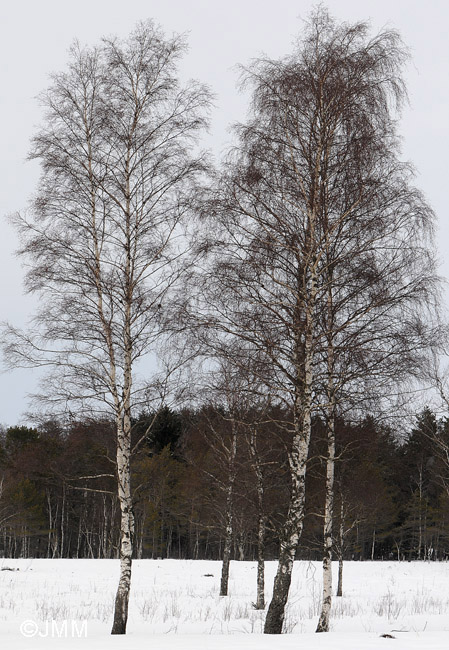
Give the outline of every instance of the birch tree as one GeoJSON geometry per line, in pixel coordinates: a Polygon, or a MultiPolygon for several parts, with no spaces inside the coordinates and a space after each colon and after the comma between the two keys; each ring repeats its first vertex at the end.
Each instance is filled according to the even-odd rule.
{"type": "Polygon", "coordinates": [[[46,113],[43,125],[33,139],[31,158],[40,161],[42,171],[39,187],[28,214],[14,217],[22,240],[21,254],[27,263],[26,290],[39,296],[40,302],[31,333],[8,328],[6,354],[11,365],[51,366],[51,373],[44,387],[48,407],[106,413],[115,419],[117,444],[116,471],[121,517],[120,542],[120,577],[115,603],[113,634],[126,633],[134,532],[130,471],[132,410],[147,401],[145,387],[137,380],[136,363],[154,354],[163,334],[170,305],[170,292],[179,285],[188,244],[188,222],[196,178],[204,169],[203,157],[195,152],[197,135],[204,126],[209,99],[208,89],[193,81],[183,87],[177,78],[176,65],[186,46],[182,37],[166,38],[152,22],[140,23],[127,40],[104,39],[98,47],[82,48],[77,42],[71,49],[67,71],[53,75],[51,87],[41,96],[46,113]]]}
{"type": "MultiPolygon", "coordinates": [[[[281,633],[294,561],[303,526],[306,470],[313,413],[325,413],[329,434],[325,522],[325,609],[319,628],[328,629],[332,585],[330,569],[335,417],[340,407],[365,402],[365,397],[387,395],[394,381],[402,381],[432,339],[422,317],[423,309],[432,312],[435,286],[435,262],[428,238],[434,214],[413,184],[411,168],[400,161],[394,116],[406,93],[399,73],[406,56],[398,33],[388,30],[369,40],[367,24],[338,25],[320,8],[312,16],[293,55],[277,61],[259,60],[243,72],[244,81],[252,90],[251,118],[237,129],[239,143],[226,162],[209,210],[215,215],[215,234],[204,244],[208,255],[205,267],[208,323],[226,337],[235,336],[256,352],[259,376],[286,416],[272,424],[290,431],[289,457],[291,488],[289,508],[281,537],[279,563],[265,625],[265,633],[281,633]]],[[[245,354],[233,361],[245,365],[245,354]]]]}
{"type": "Polygon", "coordinates": [[[206,445],[212,452],[216,473],[209,466],[204,470],[209,479],[215,483],[222,494],[223,502],[219,517],[223,534],[222,564],[219,596],[228,596],[229,576],[233,542],[235,535],[235,515],[236,485],[238,476],[239,456],[241,441],[241,402],[239,392],[239,382],[232,365],[227,358],[216,358],[213,371],[206,372],[206,385],[203,385],[201,392],[209,398],[209,405],[205,405],[204,414],[207,422],[205,434],[207,438],[206,445]]]}
{"type": "Polygon", "coordinates": [[[249,432],[247,435],[247,442],[253,471],[256,479],[257,511],[257,584],[255,609],[261,610],[265,609],[265,543],[267,519],[265,511],[265,482],[263,462],[259,449],[258,440],[258,431],[257,422],[249,425],[249,432]]]}

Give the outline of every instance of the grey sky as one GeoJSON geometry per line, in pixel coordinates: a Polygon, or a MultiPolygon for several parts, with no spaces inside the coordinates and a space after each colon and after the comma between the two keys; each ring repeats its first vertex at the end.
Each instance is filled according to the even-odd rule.
{"type": "MultiPolygon", "coordinates": [[[[79,0],[70,3],[59,0],[15,0],[0,8],[0,54],[2,64],[0,138],[0,213],[3,217],[0,244],[0,320],[8,320],[17,325],[23,324],[32,313],[33,299],[23,294],[21,266],[13,254],[19,242],[3,216],[26,207],[36,185],[39,170],[35,163],[26,162],[30,138],[40,120],[40,111],[35,96],[48,85],[48,74],[65,68],[68,48],[75,38],[86,44],[94,44],[104,35],[127,35],[139,19],[153,18],[167,32],[188,32],[189,52],[182,65],[182,76],[196,78],[209,84],[217,96],[211,130],[205,144],[212,149],[217,159],[231,138],[226,127],[245,117],[246,99],[236,91],[237,74],[234,67],[264,53],[271,57],[278,57],[290,52],[292,42],[301,28],[301,18],[305,18],[316,2],[287,0],[126,0],[79,0]]],[[[387,26],[397,28],[411,51],[413,61],[406,72],[411,106],[405,110],[401,128],[404,139],[404,158],[412,161],[418,170],[417,183],[439,216],[439,244],[442,275],[449,277],[449,221],[447,217],[449,129],[449,3],[445,0],[418,1],[414,0],[330,0],[324,3],[338,20],[356,21],[370,19],[374,33],[387,26]]],[[[33,390],[36,376],[28,371],[0,374],[0,423],[11,424],[17,423],[27,406],[26,393],[33,390]]]]}

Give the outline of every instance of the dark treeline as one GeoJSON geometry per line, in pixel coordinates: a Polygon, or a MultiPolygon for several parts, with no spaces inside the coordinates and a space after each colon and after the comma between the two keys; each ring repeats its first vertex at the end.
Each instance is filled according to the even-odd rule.
{"type": "MultiPolygon", "coordinates": [[[[449,497],[443,478],[447,472],[445,452],[449,443],[449,421],[437,419],[430,410],[424,410],[416,419],[416,424],[409,432],[382,425],[370,417],[357,424],[338,420],[336,428],[338,442],[334,518],[334,557],[346,559],[415,559],[442,560],[449,556],[449,497]]],[[[65,428],[52,421],[37,428],[11,427],[2,431],[0,451],[1,481],[0,520],[0,554],[9,557],[91,558],[116,558],[119,551],[120,511],[116,493],[113,461],[115,428],[108,421],[74,422],[65,428]]],[[[134,444],[145,437],[132,461],[135,527],[135,557],[140,558],[222,559],[226,534],[228,465],[232,428],[225,412],[207,405],[198,411],[185,409],[177,413],[167,408],[156,414],[143,414],[133,425],[134,444]],[[152,432],[145,435],[150,422],[152,432]]],[[[256,559],[259,515],[257,475],[248,427],[238,422],[233,470],[232,533],[231,558],[238,560],[256,559]]],[[[263,482],[263,519],[265,523],[265,557],[276,558],[279,546],[279,534],[287,506],[289,487],[287,445],[281,430],[276,437],[262,422],[257,430],[257,451],[263,482]]],[[[322,553],[325,456],[325,426],[317,417],[314,421],[308,466],[305,527],[297,557],[301,559],[320,559],[322,553]]]]}

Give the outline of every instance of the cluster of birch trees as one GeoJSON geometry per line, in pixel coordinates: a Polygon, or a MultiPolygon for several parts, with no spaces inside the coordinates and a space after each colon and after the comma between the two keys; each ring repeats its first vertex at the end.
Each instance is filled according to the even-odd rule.
{"type": "MultiPolygon", "coordinates": [[[[51,368],[37,402],[48,410],[114,420],[116,440],[110,473],[116,479],[120,526],[120,571],[112,634],[125,634],[136,533],[131,466],[156,420],[151,418],[135,440],[132,421],[142,407],[153,413],[167,405],[214,403],[227,427],[226,439],[212,416],[208,428],[217,450],[228,461],[222,590],[225,595],[232,544],[237,439],[245,435],[260,505],[264,497],[260,431],[269,429],[272,441],[284,440],[289,480],[288,505],[280,530],[279,565],[265,624],[265,633],[281,633],[293,566],[304,523],[307,467],[313,422],[319,419],[326,433],[323,608],[317,631],[329,630],[337,420],[391,407],[420,375],[428,353],[438,342],[436,273],[431,239],[433,212],[414,185],[412,168],[401,160],[396,120],[407,94],[401,73],[407,55],[398,33],[387,30],[371,38],[367,23],[338,24],[320,7],[311,16],[291,55],[279,60],[258,59],[240,73],[251,100],[248,121],[235,127],[235,147],[215,171],[197,145],[210,107],[210,91],[196,81],[181,85],[175,67],[186,46],[180,37],[168,38],[150,22],[140,24],[127,40],[105,39],[94,49],[73,45],[68,71],[54,75],[51,86],[42,97],[47,114],[33,141],[31,157],[41,162],[41,181],[28,213],[15,217],[27,266],[26,286],[42,298],[30,332],[7,328],[5,351],[10,366],[45,366],[51,368]],[[150,380],[144,379],[143,362],[158,355],[159,365],[150,380]]],[[[258,527],[262,550],[266,515],[260,507],[258,527]]]]}

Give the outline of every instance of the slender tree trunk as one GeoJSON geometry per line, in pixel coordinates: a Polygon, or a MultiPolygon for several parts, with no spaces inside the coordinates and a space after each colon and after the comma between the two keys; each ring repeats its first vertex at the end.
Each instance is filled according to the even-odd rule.
{"type": "Polygon", "coordinates": [[[343,568],[343,560],[344,538],[344,511],[343,496],[341,493],[340,514],[339,537],[339,555],[338,574],[337,597],[342,597],[343,568]]]}
{"type": "Polygon", "coordinates": [[[132,549],[134,526],[132,507],[130,476],[130,436],[125,434],[123,429],[119,426],[117,456],[118,490],[121,514],[120,535],[120,578],[115,600],[114,620],[111,634],[125,634],[127,624],[129,596],[131,584],[132,554],[132,549]]]}
{"type": "Polygon", "coordinates": [[[82,530],[81,515],[80,515],[78,527],[77,542],[76,558],[78,559],[80,556],[80,548],[81,544],[82,530]]]}
{"type": "Polygon", "coordinates": [[[172,524],[170,524],[168,530],[167,545],[166,552],[166,556],[168,559],[171,555],[171,553],[173,542],[173,528],[172,524]]]}
{"type": "Polygon", "coordinates": [[[198,526],[196,526],[195,542],[194,553],[194,559],[198,559],[199,555],[199,533],[198,526]]]}
{"type": "Polygon", "coordinates": [[[288,597],[294,561],[303,525],[305,490],[305,480],[308,442],[303,440],[295,454],[291,454],[290,464],[297,469],[294,473],[292,490],[287,518],[281,543],[277,572],[274,580],[273,595],[267,613],[264,630],[264,634],[281,634],[285,615],[285,608],[288,597]]]}
{"type": "Polygon", "coordinates": [[[222,569],[220,585],[220,596],[228,596],[228,591],[229,573],[233,532],[233,511],[234,487],[236,472],[235,463],[237,448],[237,430],[236,423],[232,420],[232,436],[229,456],[228,475],[228,482],[226,494],[226,512],[225,535],[223,554],[222,569]]]}
{"type": "Polygon", "coordinates": [[[145,508],[144,509],[141,516],[140,523],[139,539],[137,549],[137,555],[138,559],[142,559],[143,555],[144,536],[145,526],[146,517],[145,508]]]}
{"type": "Polygon", "coordinates": [[[338,578],[337,593],[337,597],[342,597],[342,593],[343,573],[343,557],[340,555],[338,563],[338,578]]]}
{"type": "Polygon", "coordinates": [[[261,463],[257,448],[256,432],[256,428],[252,427],[250,432],[249,441],[249,447],[256,479],[257,502],[258,508],[258,525],[257,548],[257,591],[255,608],[262,611],[265,607],[264,587],[265,583],[265,538],[266,518],[264,512],[264,481],[261,463]]]}
{"type": "MultiPolygon", "coordinates": [[[[323,587],[321,612],[317,626],[316,632],[329,632],[329,627],[332,602],[332,563],[333,529],[334,486],[335,466],[335,405],[334,372],[334,348],[333,335],[334,329],[332,288],[333,284],[332,271],[332,266],[330,266],[328,283],[326,327],[327,331],[327,397],[328,404],[327,409],[327,443],[326,478],[323,541],[324,541],[323,556],[323,587]]],[[[329,246],[327,241],[327,251],[329,246]]]]}
{"type": "Polygon", "coordinates": [[[263,514],[259,514],[258,527],[257,561],[257,588],[256,609],[261,610],[265,609],[265,598],[264,594],[265,574],[265,533],[266,519],[263,514]]]}
{"type": "MultiPolygon", "coordinates": [[[[130,405],[131,383],[131,349],[129,324],[125,333],[125,354],[124,391],[123,402],[124,406],[123,421],[118,420],[117,435],[117,460],[118,494],[121,513],[120,540],[120,578],[115,600],[114,620],[111,634],[125,634],[128,615],[128,607],[131,584],[131,576],[134,530],[134,520],[132,508],[131,478],[130,473],[131,439],[131,422],[130,405]]],[[[128,302],[127,324],[129,322],[130,302],[128,302]]]]}
{"type": "MultiPolygon", "coordinates": [[[[132,377],[132,357],[133,349],[131,329],[133,298],[133,272],[132,259],[130,187],[130,150],[129,148],[125,167],[126,189],[125,231],[126,237],[126,263],[124,271],[124,326],[123,343],[124,355],[122,404],[123,408],[122,415],[123,419],[118,418],[117,425],[117,460],[118,494],[121,512],[120,547],[120,578],[115,600],[114,620],[111,634],[125,634],[128,615],[128,607],[131,584],[132,557],[134,538],[134,520],[132,508],[131,475],[131,399],[132,377]]],[[[116,414],[121,414],[118,408],[119,400],[116,398],[116,414]]]]}
{"type": "Polygon", "coordinates": [[[226,528],[223,555],[221,576],[220,587],[220,596],[227,596],[228,594],[229,571],[230,567],[230,562],[232,543],[232,515],[228,510],[227,517],[226,528]]]}
{"type": "Polygon", "coordinates": [[[63,484],[62,498],[61,513],[61,526],[60,557],[62,558],[64,557],[65,543],[65,534],[64,525],[66,498],[65,484],[63,484]]]}
{"type": "Polygon", "coordinates": [[[323,583],[322,606],[321,612],[317,627],[316,632],[329,632],[330,613],[332,602],[332,535],[334,491],[335,440],[334,419],[332,416],[328,423],[328,453],[326,465],[326,488],[324,522],[324,543],[323,566],[323,583]]]}
{"type": "Polygon", "coordinates": [[[244,561],[245,557],[245,545],[244,534],[239,534],[238,539],[237,546],[239,554],[239,561],[244,561]]]}
{"type": "MultiPolygon", "coordinates": [[[[281,634],[285,615],[285,607],[287,602],[294,562],[303,526],[305,499],[305,486],[306,470],[310,439],[312,415],[312,395],[314,340],[314,310],[316,289],[315,285],[316,275],[314,263],[312,263],[309,291],[310,298],[306,308],[305,342],[303,349],[299,337],[296,344],[297,384],[295,394],[293,413],[295,420],[295,432],[289,457],[289,461],[292,485],[288,512],[281,545],[277,571],[274,582],[272,599],[267,612],[264,629],[264,634],[281,634]]],[[[314,219],[312,214],[312,232],[309,236],[310,242],[314,241],[313,225],[314,219]]],[[[301,319],[303,304],[299,310],[298,323],[301,319]]]]}
{"type": "Polygon", "coordinates": [[[49,490],[46,491],[47,497],[48,508],[49,530],[48,534],[47,551],[47,558],[50,558],[50,554],[52,534],[53,524],[51,499],[49,490]]]}
{"type": "Polygon", "coordinates": [[[418,515],[419,519],[418,540],[418,560],[422,559],[423,534],[423,481],[422,465],[419,469],[419,482],[418,486],[419,490],[419,504],[418,515]]]}
{"type": "Polygon", "coordinates": [[[59,508],[60,504],[57,500],[55,514],[53,518],[54,524],[54,530],[52,538],[52,542],[53,546],[52,551],[52,558],[58,557],[59,546],[60,532],[60,527],[58,524],[59,512],[59,508]]]}

